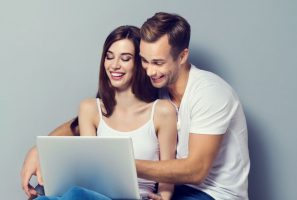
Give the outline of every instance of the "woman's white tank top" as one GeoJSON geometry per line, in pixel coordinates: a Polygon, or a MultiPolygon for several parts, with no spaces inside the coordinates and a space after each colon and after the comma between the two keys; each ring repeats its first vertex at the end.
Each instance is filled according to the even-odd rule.
{"type": "MultiPolygon", "coordinates": [[[[157,100],[153,103],[151,111],[150,119],[146,123],[140,127],[132,131],[126,132],[118,131],[114,129],[107,125],[103,118],[99,100],[97,97],[97,103],[100,119],[97,129],[97,136],[128,136],[132,138],[134,154],[135,159],[148,160],[159,160],[159,144],[154,125],[153,120],[154,113],[155,107],[157,100]]],[[[155,189],[155,184],[156,182],[139,178],[138,177],[139,188],[141,194],[145,194],[149,192],[153,192],[155,189]]]]}

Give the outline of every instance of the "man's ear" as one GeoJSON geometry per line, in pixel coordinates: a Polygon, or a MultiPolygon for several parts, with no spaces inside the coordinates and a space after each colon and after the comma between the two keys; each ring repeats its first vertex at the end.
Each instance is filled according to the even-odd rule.
{"type": "Polygon", "coordinates": [[[189,50],[190,49],[186,48],[180,53],[179,59],[180,65],[181,65],[185,64],[188,60],[189,54],[189,50]]]}

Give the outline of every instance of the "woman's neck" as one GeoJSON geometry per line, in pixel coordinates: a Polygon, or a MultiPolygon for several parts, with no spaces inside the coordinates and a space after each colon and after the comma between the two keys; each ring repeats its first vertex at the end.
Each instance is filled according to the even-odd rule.
{"type": "Polygon", "coordinates": [[[132,89],[131,88],[124,91],[117,91],[117,89],[115,93],[116,107],[123,108],[125,108],[130,107],[136,105],[136,103],[140,102],[140,100],[132,93],[132,89]]]}

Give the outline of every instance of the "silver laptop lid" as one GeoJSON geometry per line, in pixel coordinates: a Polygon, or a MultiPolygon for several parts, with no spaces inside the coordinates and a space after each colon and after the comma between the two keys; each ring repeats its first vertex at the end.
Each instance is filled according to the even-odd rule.
{"type": "Polygon", "coordinates": [[[37,146],[39,154],[42,176],[43,176],[45,195],[61,195],[67,191],[71,186],[80,186],[97,192],[114,199],[140,199],[133,151],[132,140],[128,137],[95,137],[59,136],[37,136],[37,146]]]}

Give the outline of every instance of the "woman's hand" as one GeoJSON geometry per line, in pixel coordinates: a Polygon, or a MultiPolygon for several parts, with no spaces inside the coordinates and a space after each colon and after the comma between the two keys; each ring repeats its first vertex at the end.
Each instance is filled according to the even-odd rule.
{"type": "Polygon", "coordinates": [[[43,185],[39,161],[38,154],[36,147],[32,147],[34,148],[31,148],[26,157],[24,161],[23,166],[21,172],[21,177],[22,187],[27,196],[30,198],[37,196],[37,193],[33,186],[30,185],[30,180],[33,175],[36,175],[37,177],[38,184],[43,185]]]}

